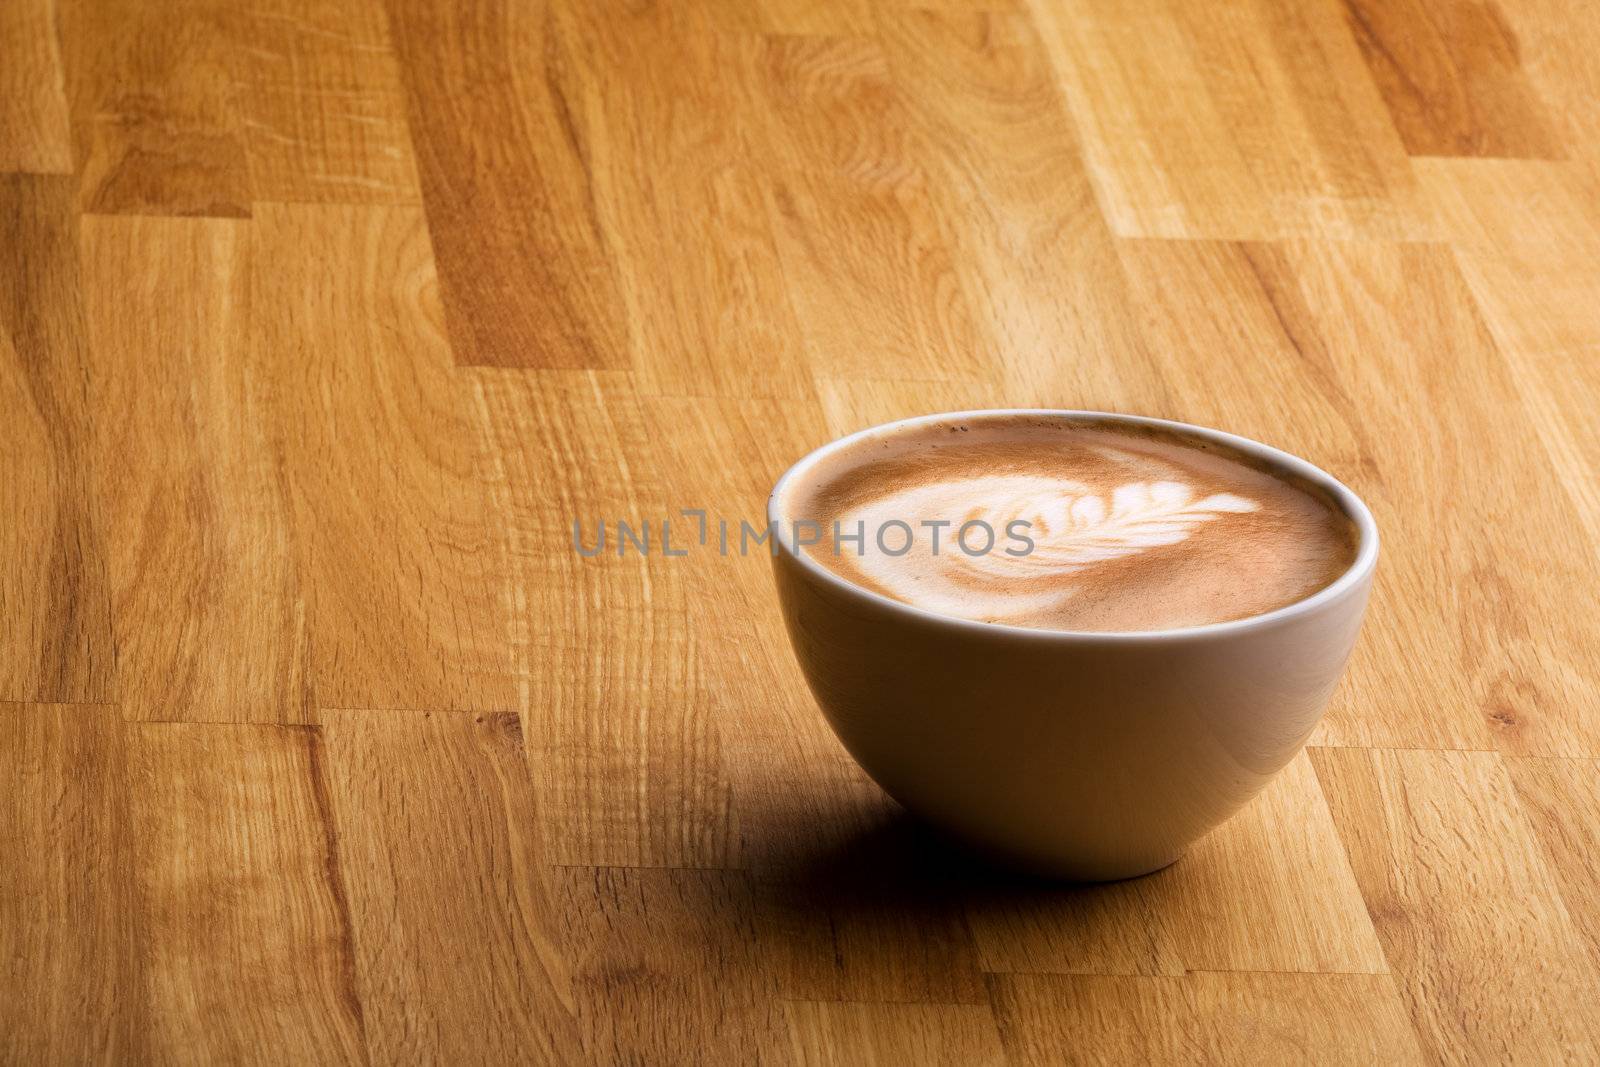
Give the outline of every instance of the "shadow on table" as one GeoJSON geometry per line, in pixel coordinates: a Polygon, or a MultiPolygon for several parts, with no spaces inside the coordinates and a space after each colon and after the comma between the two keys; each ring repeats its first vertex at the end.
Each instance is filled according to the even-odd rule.
{"type": "Polygon", "coordinates": [[[1045,879],[1006,869],[887,801],[882,809],[846,828],[775,835],[767,840],[747,840],[757,855],[752,865],[759,903],[793,919],[763,933],[792,941],[791,950],[815,954],[818,925],[823,923],[835,957],[832,969],[865,984],[887,979],[896,988],[872,990],[878,994],[963,1000],[975,993],[985,971],[1077,971],[1107,973],[1156,973],[1163,970],[1153,929],[1170,877],[1164,872],[1115,883],[1074,883],[1045,879]]]}
{"type": "Polygon", "coordinates": [[[1035,875],[1009,867],[895,805],[854,833],[836,835],[833,840],[819,842],[804,835],[767,844],[763,852],[772,867],[787,872],[789,879],[806,882],[820,891],[864,881],[887,887],[898,884],[913,894],[931,882],[979,895],[993,892],[1007,896],[1046,892],[1058,895],[1153,882],[1161,872],[1116,882],[1075,882],[1035,875]]]}

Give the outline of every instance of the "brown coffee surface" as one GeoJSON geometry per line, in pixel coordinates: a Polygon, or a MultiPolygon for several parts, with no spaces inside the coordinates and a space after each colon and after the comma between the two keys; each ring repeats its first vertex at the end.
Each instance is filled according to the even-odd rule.
{"type": "Polygon", "coordinates": [[[1330,584],[1353,564],[1359,537],[1354,523],[1321,488],[1214,441],[1176,431],[1114,422],[1081,422],[1046,416],[1007,415],[889,429],[824,458],[787,485],[778,510],[791,530],[797,521],[810,558],[849,582],[931,612],[979,621],[1065,631],[1152,631],[1203,625],[1262,614],[1302,600],[1330,584]]]}

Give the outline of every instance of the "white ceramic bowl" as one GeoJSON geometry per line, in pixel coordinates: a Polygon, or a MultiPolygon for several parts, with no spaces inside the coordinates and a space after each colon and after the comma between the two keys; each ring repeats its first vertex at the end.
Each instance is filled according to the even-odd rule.
{"type": "Polygon", "coordinates": [[[1325,708],[1358,634],[1378,554],[1378,531],[1367,505],[1334,478],[1301,459],[1248,439],[1183,423],[1095,412],[1010,409],[932,415],[872,428],[830,443],[800,460],[779,480],[769,500],[769,520],[781,526],[784,490],[828,455],[885,431],[918,424],[1027,415],[1161,427],[1225,444],[1320,486],[1356,524],[1358,555],[1346,573],[1307,599],[1255,617],[1189,628],[1143,632],[1063,632],[979,622],[934,614],[849,583],[781,539],[774,560],[778,594],[795,653],[821,709],[842,743],[876,781],[906,807],[1002,860],[1051,876],[1103,881],[1148,873],[1175,861],[1190,843],[1235,812],[1301,749],[1325,708]]]}

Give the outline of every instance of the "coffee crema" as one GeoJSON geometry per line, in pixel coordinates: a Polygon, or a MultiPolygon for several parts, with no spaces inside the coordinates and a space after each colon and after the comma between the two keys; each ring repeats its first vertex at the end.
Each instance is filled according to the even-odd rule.
{"type": "Polygon", "coordinates": [[[959,618],[1051,630],[1113,632],[1166,630],[1247,618],[1295,603],[1326,587],[1354,563],[1359,538],[1355,524],[1319,486],[1204,437],[1144,424],[1005,414],[892,427],[821,458],[785,488],[778,510],[786,523],[815,524],[805,554],[849,582],[918,608],[959,618]]]}

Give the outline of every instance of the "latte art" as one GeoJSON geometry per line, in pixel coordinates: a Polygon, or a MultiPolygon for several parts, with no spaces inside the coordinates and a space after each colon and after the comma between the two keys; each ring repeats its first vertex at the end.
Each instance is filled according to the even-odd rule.
{"type": "Polygon", "coordinates": [[[1063,597],[1054,581],[1093,565],[1184,541],[1195,527],[1223,514],[1256,511],[1255,502],[1231,493],[1216,493],[1202,498],[1181,481],[1135,482],[1117,486],[1107,498],[1080,482],[1031,474],[968,477],[921,486],[874,500],[839,519],[843,530],[863,530],[860,571],[891,595],[937,612],[995,618],[1037,614],[1063,597]],[[932,529],[952,531],[942,546],[931,539],[923,552],[891,555],[881,549],[880,531],[908,516],[954,516],[948,520],[920,519],[932,529]],[[968,539],[963,531],[969,529],[981,531],[968,539]],[[1009,542],[1002,549],[1001,531],[1009,542]]]}
{"type": "Polygon", "coordinates": [[[850,582],[928,611],[982,621],[1067,630],[1146,630],[1198,625],[1262,613],[1301,599],[1334,580],[1354,559],[1355,538],[1350,520],[1307,487],[1206,443],[1163,432],[1128,432],[1119,424],[1081,424],[1004,415],[957,425],[926,424],[866,441],[822,463],[790,491],[784,511],[834,534],[804,549],[812,559],[850,582]]]}

